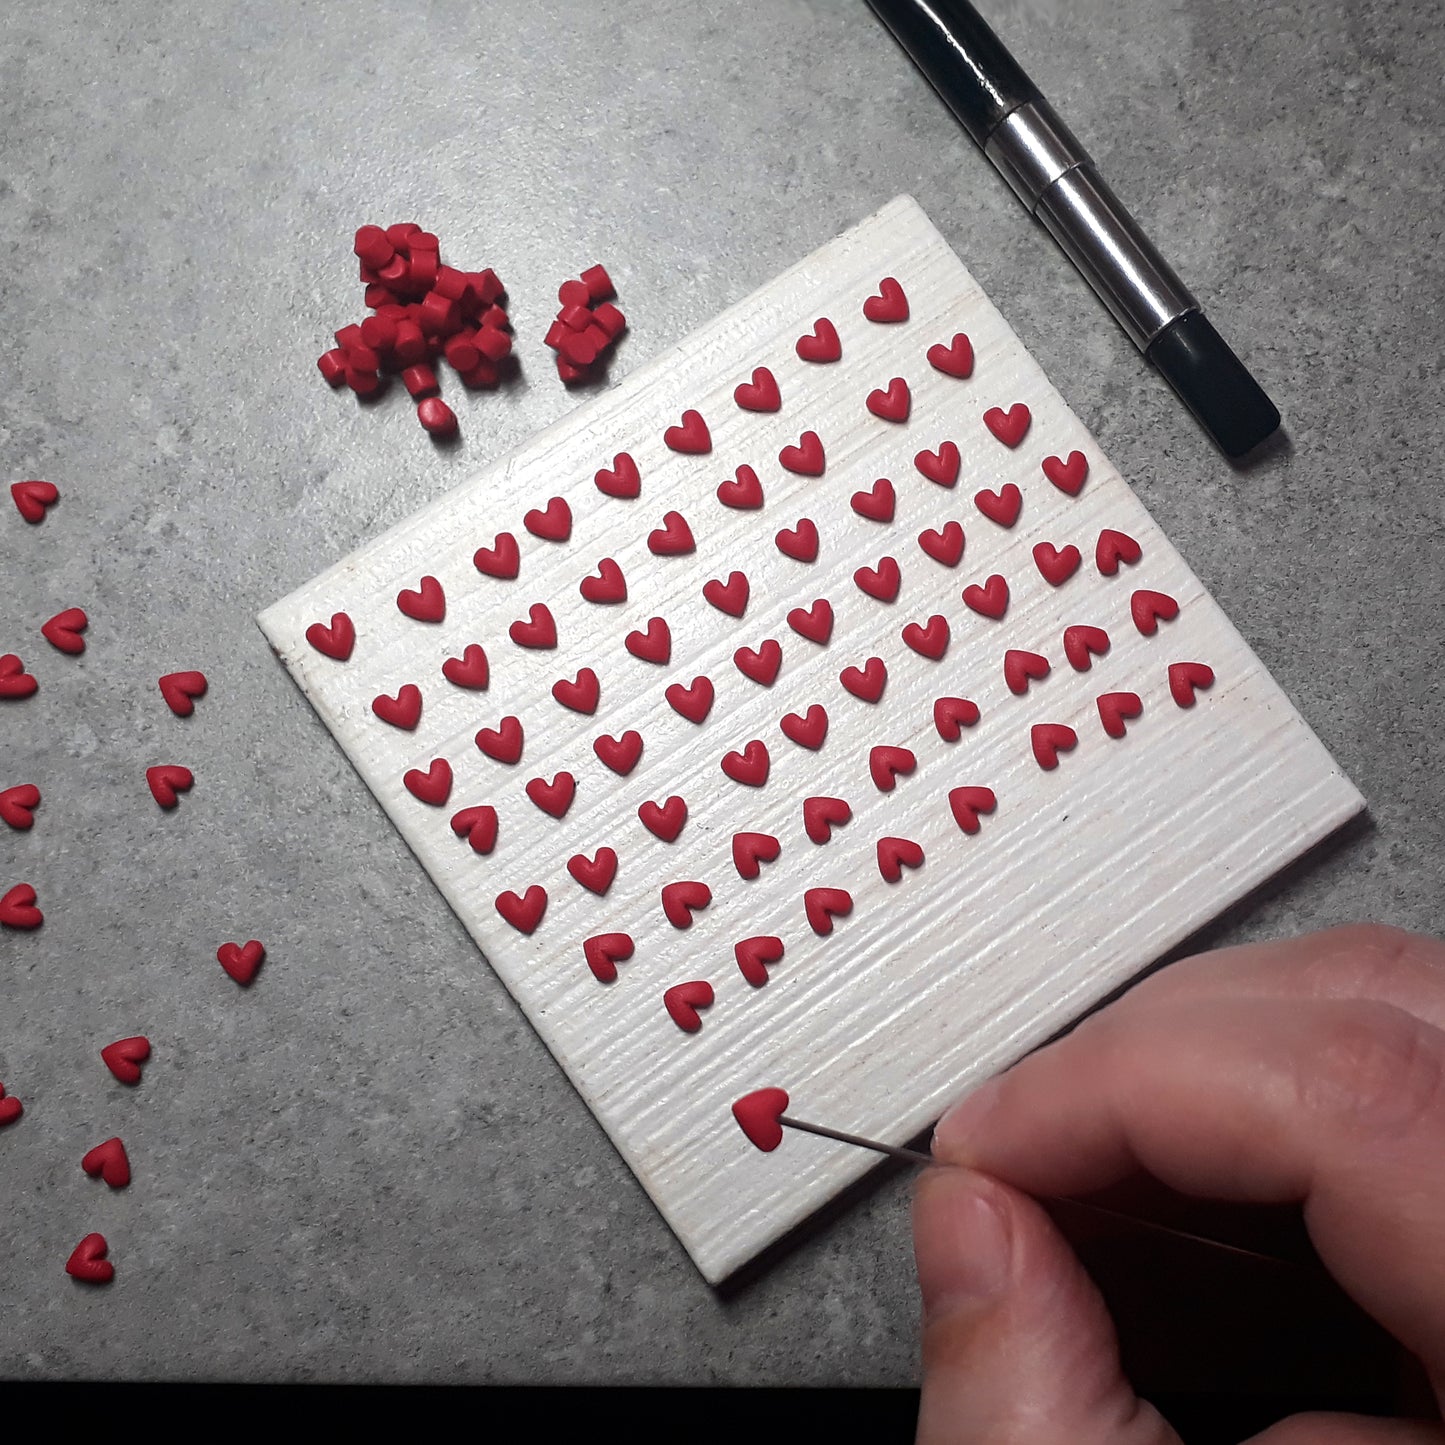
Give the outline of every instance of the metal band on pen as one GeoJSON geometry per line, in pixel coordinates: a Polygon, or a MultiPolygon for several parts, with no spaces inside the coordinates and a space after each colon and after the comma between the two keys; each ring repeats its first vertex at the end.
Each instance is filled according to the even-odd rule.
{"type": "Polygon", "coordinates": [[[1039,100],[1016,108],[990,133],[984,148],[988,158],[1025,205],[1047,228],[1142,352],[1167,325],[1186,313],[1200,310],[1197,302],[1098,174],[1090,157],[1046,101],[1039,100]]]}

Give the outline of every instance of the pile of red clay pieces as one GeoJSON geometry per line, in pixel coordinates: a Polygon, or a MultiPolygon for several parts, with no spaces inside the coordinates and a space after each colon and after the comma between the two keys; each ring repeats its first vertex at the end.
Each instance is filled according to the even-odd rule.
{"type": "Polygon", "coordinates": [[[582,272],[580,278],[565,280],[558,292],[560,308],[544,339],[546,345],[556,352],[556,365],[559,376],[565,383],[592,380],[595,365],[626,327],[626,316],[610,302],[616,293],[607,271],[599,263],[582,272]]]}
{"type": "Polygon", "coordinates": [[[359,398],[370,399],[383,393],[391,375],[398,375],[417,406],[417,417],[424,429],[439,440],[456,434],[456,413],[440,398],[436,364],[444,356],[468,388],[493,388],[499,383],[499,364],[513,349],[509,321],[502,303],[505,289],[493,269],[468,272],[440,263],[438,237],[412,222],[388,226],[364,225],[355,232],[354,250],[360,261],[360,278],[365,287],[365,303],[373,314],[334,333],[337,346],[318,358],[318,368],[331,387],[348,386],[359,398]]]}

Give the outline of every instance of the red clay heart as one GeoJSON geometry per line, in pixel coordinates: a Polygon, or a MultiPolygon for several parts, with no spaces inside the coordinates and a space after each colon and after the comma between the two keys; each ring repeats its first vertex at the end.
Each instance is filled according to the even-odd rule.
{"type": "Polygon", "coordinates": [[[649,620],[645,631],[636,630],[628,634],[624,640],[624,645],[627,651],[641,660],[657,664],[665,664],[670,660],[671,646],[671,634],[667,623],[662,617],[654,617],[649,620]]]}
{"type": "Polygon", "coordinates": [[[1014,404],[1006,411],[997,407],[989,408],[984,414],[983,419],[986,427],[997,439],[1010,448],[1017,447],[1028,431],[1031,421],[1031,413],[1026,404],[1019,402],[1014,404]]]}
{"type": "Polygon", "coordinates": [[[777,412],[781,406],[781,396],[774,374],[766,367],[760,367],[753,370],[751,383],[740,383],[734,390],[735,403],[741,408],[756,412],[777,412]]]}
{"type": "Polygon", "coordinates": [[[783,941],[775,936],[763,935],[750,937],[739,941],[734,947],[735,958],[746,981],[755,987],[761,987],[769,981],[768,966],[781,960],[785,952],[783,941]]]}
{"type": "Polygon", "coordinates": [[[764,496],[762,487],[754,469],[745,463],[737,467],[736,477],[720,484],[716,490],[717,497],[725,505],[735,509],[755,509],[763,506],[764,496]]]}
{"type": "Polygon", "coordinates": [[[665,689],[665,697],[670,706],[682,716],[696,724],[701,724],[711,709],[714,699],[714,689],[710,679],[705,676],[697,676],[688,687],[676,682],[665,689]]]}
{"type": "Polygon", "coordinates": [[[0,1128],[14,1123],[24,1112],[22,1101],[16,1097],[6,1095],[4,1085],[0,1083],[0,1128]]]}
{"type": "Polygon", "coordinates": [[[866,397],[867,410],[881,419],[894,422],[906,421],[911,411],[911,394],[906,380],[900,377],[894,377],[886,389],[875,389],[866,397]]]}
{"type": "Polygon", "coordinates": [[[933,705],[933,719],[936,730],[943,741],[957,741],[964,726],[973,726],[979,720],[980,712],[976,704],[967,699],[950,696],[936,698],[933,705]]]}
{"type": "Polygon", "coordinates": [[[665,1007],[672,1020],[685,1032],[697,1032],[701,1027],[701,1020],[697,1009],[711,1006],[714,1001],[714,990],[708,982],[699,980],[675,985],[666,990],[663,997],[665,1007]]]}
{"type": "Polygon", "coordinates": [[[749,742],[741,752],[731,751],[724,756],[720,765],[725,775],[744,785],[759,787],[765,785],[770,769],[770,758],[765,744],[760,740],[754,739],[749,742]]]}
{"type": "Polygon", "coordinates": [[[1117,574],[1120,563],[1132,564],[1140,560],[1142,553],[1140,545],[1129,535],[1117,530],[1105,528],[1101,531],[1096,543],[1095,558],[1098,569],[1103,575],[1110,576],[1117,574]]]}
{"type": "Polygon", "coordinates": [[[403,589],[397,596],[397,606],[403,614],[414,620],[433,623],[440,623],[445,615],[446,606],[444,590],[438,580],[431,576],[423,576],[417,590],[403,589]]]}
{"type": "Polygon", "coordinates": [[[781,665],[782,655],[780,643],[772,639],[767,639],[756,649],[741,647],[734,652],[734,663],[743,674],[761,685],[768,686],[776,679],[781,665]]]}
{"type": "Polygon", "coordinates": [[[950,809],[960,829],[969,834],[977,834],[981,827],[979,814],[992,814],[996,807],[996,796],[990,788],[977,786],[959,786],[949,792],[950,809]]]}
{"type": "Polygon", "coordinates": [[[596,673],[591,668],[583,667],[572,680],[561,678],[554,683],[552,693],[556,701],[573,711],[591,715],[597,708],[600,695],[600,685],[596,673]]]}
{"type": "Polygon", "coordinates": [[[525,514],[523,523],[526,530],[543,540],[562,542],[570,537],[572,526],[572,513],[565,499],[553,496],[544,509],[532,509],[525,514]]]}
{"type": "Polygon", "coordinates": [[[28,522],[34,524],[41,522],[46,514],[46,509],[59,499],[59,491],[54,484],[39,480],[29,480],[12,483],[10,487],[11,495],[20,514],[28,522]]]}
{"type": "Polygon", "coordinates": [[[1073,668],[1078,671],[1088,671],[1092,664],[1092,655],[1102,656],[1109,650],[1110,642],[1107,632],[1100,628],[1081,624],[1068,626],[1063,635],[1063,645],[1066,657],[1073,668]]]}
{"type": "Polygon", "coordinates": [[[613,882],[618,864],[617,854],[612,848],[604,846],[597,851],[594,859],[588,859],[585,854],[574,855],[567,863],[568,871],[579,884],[598,895],[605,895],[613,882]]]}
{"type": "Polygon", "coordinates": [[[997,491],[984,489],[974,494],[975,505],[982,514],[1002,527],[1011,528],[1017,520],[1022,507],[1022,493],[1016,484],[1009,483],[997,491]]]}
{"type": "Polygon", "coordinates": [[[664,885],[660,891],[663,910],[669,922],[679,930],[691,927],[694,913],[708,907],[712,900],[711,890],[706,884],[695,881],[679,881],[664,885]]]}
{"type": "Polygon", "coordinates": [[[1215,673],[1208,665],[1196,662],[1178,662],[1169,665],[1168,676],[1171,693],[1177,705],[1182,708],[1193,707],[1196,689],[1208,689],[1215,680],[1215,673]]]}
{"type": "Polygon", "coordinates": [[[423,701],[420,689],[415,684],[405,684],[395,697],[384,694],[379,695],[372,701],[372,711],[378,718],[392,726],[406,730],[413,730],[418,725],[422,711],[423,701]]]}
{"type": "Polygon", "coordinates": [[[115,1271],[112,1263],[107,1260],[108,1245],[103,1235],[95,1232],[84,1237],[71,1253],[65,1267],[67,1274],[83,1282],[97,1284],[105,1284],[113,1280],[115,1271]]]}
{"type": "Polygon", "coordinates": [[[996,620],[1002,618],[1007,610],[1009,599],[1009,589],[1006,579],[995,573],[982,586],[975,584],[963,589],[962,599],[969,608],[979,614],[996,620]]]}
{"type": "Polygon", "coordinates": [[[897,560],[890,556],[884,556],[874,568],[861,567],[854,571],[854,583],[867,594],[881,601],[890,602],[896,598],[901,584],[901,572],[897,560]]]}
{"type": "Polygon", "coordinates": [[[1138,717],[1143,712],[1143,703],[1136,693],[1125,691],[1105,693],[1096,698],[1096,704],[1104,730],[1109,736],[1117,739],[1126,736],[1128,720],[1138,717]]]}
{"type": "Polygon", "coordinates": [[[356,637],[354,625],[346,612],[339,612],[333,615],[329,626],[318,621],[311,624],[306,630],[306,639],[313,649],[334,660],[346,662],[352,654],[356,637]]]}
{"type": "Polygon", "coordinates": [[[834,618],[830,603],[825,599],[816,599],[810,608],[796,607],[788,613],[787,620],[790,627],[800,635],[819,644],[826,644],[832,633],[834,618]]]}
{"type": "Polygon", "coordinates": [[[0,655],[0,699],[20,699],[34,694],[39,686],[34,676],[25,672],[22,660],[15,654],[0,655]]]}
{"type": "Polygon", "coordinates": [[[40,632],[56,649],[74,656],[85,652],[85,641],[82,634],[88,626],[88,616],[83,609],[72,607],[59,612],[41,625],[40,632]]]}
{"type": "Polygon", "coordinates": [[[636,730],[628,730],[619,738],[608,735],[603,735],[594,740],[593,747],[597,756],[608,768],[622,776],[628,775],[637,764],[643,750],[643,739],[636,730]]]}
{"type": "Polygon", "coordinates": [[[627,594],[625,578],[620,567],[613,558],[604,558],[598,562],[597,575],[584,577],[579,585],[580,595],[588,602],[602,604],[625,601],[627,594]]]}
{"type": "Polygon", "coordinates": [[[751,1143],[761,1151],[770,1152],[777,1148],[783,1137],[783,1128],[779,1120],[789,1107],[789,1095],[781,1088],[764,1088],[745,1095],[733,1103],[732,1112],[737,1122],[751,1143]]]}
{"type": "Polygon", "coordinates": [[[141,1067],[151,1056],[151,1046],[146,1036],[131,1036],[113,1042],[102,1048],[99,1054],[109,1070],[118,1081],[133,1086],[139,1083],[142,1077],[141,1067]]]}
{"type": "Polygon", "coordinates": [[[674,842],[687,820],[688,810],[684,799],[673,794],[661,805],[651,801],[645,802],[638,807],[638,817],[647,829],[664,842],[674,842]]]}
{"type": "Polygon", "coordinates": [[[1068,725],[1047,723],[1034,725],[1031,729],[1031,748],[1040,767],[1046,770],[1052,770],[1058,766],[1058,752],[1072,750],[1077,745],[1077,735],[1074,729],[1068,725]]]}
{"type": "Polygon", "coordinates": [[[217,959],[226,973],[240,986],[250,986],[265,957],[265,948],[258,940],[250,940],[243,947],[231,942],[222,943],[217,952],[217,959]]]}
{"type": "Polygon", "coordinates": [[[777,533],[775,539],[778,550],[795,560],[809,562],[816,560],[819,548],[819,535],[815,524],[809,518],[802,518],[793,529],[783,528],[777,533]]]}
{"type": "Polygon", "coordinates": [[[665,444],[674,451],[694,454],[705,453],[711,450],[711,438],[706,422],[698,411],[690,409],[683,412],[680,425],[669,427],[664,434],[665,444]]]}
{"type": "Polygon", "coordinates": [[[804,335],[797,340],[795,348],[797,355],[806,362],[827,363],[836,361],[841,357],[842,351],[838,334],[832,322],[826,318],[819,318],[812,333],[804,335]]]}
{"type": "Polygon", "coordinates": [[[502,892],[495,898],[495,907],[503,919],[520,932],[530,935],[539,925],[546,911],[548,900],[546,891],[542,886],[533,884],[527,888],[523,897],[510,890],[502,892]]]}
{"type": "Polygon", "coordinates": [[[640,475],[634,459],[626,451],[615,455],[613,469],[601,468],[596,473],[594,479],[596,487],[606,495],[617,498],[636,498],[640,492],[640,475]]]}
{"type": "Polygon", "coordinates": [[[529,780],[524,787],[527,795],[538,808],[556,818],[561,818],[567,813],[575,797],[576,786],[573,775],[562,770],[549,782],[544,778],[540,777],[529,780]]]}
{"type": "Polygon", "coordinates": [[[916,869],[924,863],[924,850],[916,841],[898,837],[884,837],[877,840],[876,848],[879,870],[886,882],[898,882],[901,878],[903,868],[916,869]]]}
{"type": "Polygon", "coordinates": [[[584,940],[583,948],[586,961],[593,974],[600,982],[607,983],[615,981],[617,974],[616,963],[631,959],[636,948],[630,935],[621,931],[592,936],[584,940]]]}
{"type": "Polygon", "coordinates": [[[939,343],[930,347],[927,352],[927,359],[933,368],[952,377],[965,379],[971,376],[974,366],[974,353],[969,338],[965,333],[960,332],[955,334],[949,347],[939,343]]]}
{"type": "Polygon", "coordinates": [[[535,603],[530,607],[528,621],[517,620],[510,625],[509,635],[518,646],[534,649],[549,649],[557,645],[557,633],[554,619],[548,607],[542,603],[535,603]]]}
{"type": "Polygon", "coordinates": [[[1003,674],[1009,690],[1017,696],[1027,692],[1031,681],[1044,679],[1050,672],[1051,666],[1047,658],[1035,653],[1018,649],[1007,649],[1003,664],[1003,674]]]}
{"type": "Polygon", "coordinates": [[[1081,564],[1081,555],[1077,547],[1070,544],[1058,550],[1050,543],[1040,542],[1033,549],[1033,556],[1037,567],[1043,577],[1052,585],[1057,587],[1070,578],[1081,564]]]}
{"type": "Polygon", "coordinates": [[[443,662],[441,670],[444,678],[456,686],[471,690],[482,690],[487,688],[489,683],[489,662],[486,652],[480,644],[472,643],[465,648],[460,658],[450,657],[443,662]]]}
{"type": "Polygon", "coordinates": [[[866,319],[878,323],[893,323],[905,321],[909,315],[909,307],[906,295],[900,283],[892,277],[886,277],[880,282],[878,293],[866,299],[863,306],[863,313],[866,319]]]}
{"type": "Polygon", "coordinates": [[[743,572],[735,570],[730,573],[727,583],[717,580],[711,580],[704,584],[702,591],[705,599],[714,607],[734,617],[742,616],[746,608],[750,592],[749,580],[743,572]]]}
{"type": "Polygon", "coordinates": [[[876,703],[882,695],[888,676],[886,665],[881,658],[875,656],[869,658],[862,668],[851,666],[843,669],[840,675],[840,682],[848,692],[869,703],[876,703]]]}
{"type": "Polygon", "coordinates": [[[685,518],[676,511],[668,511],[664,515],[662,528],[652,531],[648,538],[648,548],[656,555],[678,555],[692,552],[695,548],[695,539],[685,518]]]}
{"type": "Polygon", "coordinates": [[[35,889],[30,884],[22,883],[14,886],[0,896],[0,926],[18,930],[30,930],[40,927],[44,920],[42,911],[36,906],[37,896],[35,889]]]}
{"type": "Polygon", "coordinates": [[[192,715],[194,708],[194,699],[204,696],[208,686],[207,678],[201,671],[190,670],[166,674],[159,679],[159,688],[166,704],[175,715],[185,717],[192,715]]]}
{"type": "Polygon", "coordinates": [[[402,781],[407,790],[421,802],[434,806],[440,806],[445,803],[450,795],[453,780],[452,769],[446,759],[434,759],[425,773],[419,769],[407,770],[402,781]]]}
{"type": "Polygon", "coordinates": [[[125,1188],[131,1181],[131,1171],[127,1154],[122,1141],[119,1137],[113,1137],[90,1149],[82,1158],[82,1169],[90,1177],[101,1177],[111,1189],[125,1188]]]}
{"type": "Polygon", "coordinates": [[[1134,592],[1131,598],[1131,614],[1136,627],[1141,634],[1148,636],[1156,633],[1159,620],[1170,621],[1179,614],[1179,605],[1175,599],[1161,592],[1143,589],[1134,592]]]}
{"type": "Polygon", "coordinates": [[[846,916],[851,913],[853,905],[850,893],[844,889],[827,887],[817,887],[806,890],[804,896],[805,912],[809,923],[815,933],[821,936],[829,935],[833,930],[835,917],[846,916]]]}
{"type": "Polygon", "coordinates": [[[856,491],[851,498],[850,505],[856,513],[870,520],[887,523],[893,519],[896,503],[896,493],[890,479],[883,478],[876,481],[869,491],[856,491]]]}
{"type": "Polygon", "coordinates": [[[1076,450],[1071,452],[1065,461],[1056,456],[1045,457],[1041,465],[1045,476],[1055,487],[1071,496],[1077,496],[1083,486],[1088,474],[1088,461],[1083,453],[1076,450]]]}
{"type": "Polygon", "coordinates": [[[809,707],[805,716],[794,713],[786,714],[780,722],[780,727],[785,736],[798,745],[814,750],[821,747],[826,738],[828,727],[828,715],[822,704],[814,704],[809,707]]]}
{"type": "Polygon", "coordinates": [[[830,840],[832,827],[846,825],[852,818],[851,806],[844,800],[825,796],[812,796],[803,801],[803,813],[805,829],[810,839],[817,844],[825,844],[830,840]]]}
{"type": "Polygon", "coordinates": [[[500,762],[511,764],[518,762],[523,750],[524,734],[519,718],[510,715],[503,718],[497,729],[482,728],[475,736],[476,746],[486,755],[500,762]]]}
{"type": "Polygon", "coordinates": [[[459,837],[465,837],[473,851],[483,855],[490,854],[495,845],[498,831],[498,817],[495,807],[488,805],[478,805],[460,810],[450,820],[451,829],[459,837]]]}
{"type": "Polygon", "coordinates": [[[924,477],[938,485],[951,488],[957,481],[961,464],[961,457],[958,446],[950,440],[946,440],[934,451],[923,450],[917,453],[914,459],[915,467],[924,477]]]}
{"type": "Polygon", "coordinates": [[[870,749],[869,762],[870,773],[875,784],[880,791],[893,791],[897,776],[911,774],[916,766],[916,757],[910,749],[892,745],[876,745],[870,749]]]}
{"type": "Polygon", "coordinates": [[[918,541],[921,548],[929,557],[947,567],[956,566],[963,555],[965,544],[965,534],[962,526],[957,520],[951,520],[941,529],[926,529],[919,534],[918,541]]]}
{"type": "Polygon", "coordinates": [[[939,613],[930,617],[926,625],[913,622],[906,624],[901,632],[902,639],[909,648],[923,656],[936,660],[942,657],[947,649],[950,639],[950,629],[946,618],[939,613]]]}
{"type": "Polygon", "coordinates": [[[740,876],[745,879],[752,879],[759,876],[762,862],[774,862],[781,854],[781,845],[778,839],[772,835],[759,832],[740,832],[733,835],[731,846],[734,864],[740,876]]]}
{"type": "Polygon", "coordinates": [[[41,791],[32,784],[21,784],[0,791],[0,818],[12,828],[21,831],[30,829],[34,822],[33,809],[41,803],[41,791]]]}
{"type": "Polygon", "coordinates": [[[486,575],[503,579],[513,579],[518,576],[520,563],[520,551],[515,537],[509,531],[497,534],[492,548],[481,547],[474,553],[473,560],[476,569],[486,575]]]}
{"type": "Polygon", "coordinates": [[[157,765],[146,770],[147,784],[156,802],[164,809],[174,809],[179,803],[178,793],[187,791],[193,786],[194,778],[191,770],[179,765],[157,765]]]}
{"type": "Polygon", "coordinates": [[[810,476],[821,476],[825,470],[826,462],[823,444],[815,431],[805,431],[801,436],[798,444],[783,447],[778,455],[779,464],[785,469],[796,474],[810,476]]]}

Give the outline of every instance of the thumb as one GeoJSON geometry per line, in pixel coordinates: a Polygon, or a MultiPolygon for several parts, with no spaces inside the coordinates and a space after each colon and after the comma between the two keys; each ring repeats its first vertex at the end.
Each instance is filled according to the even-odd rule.
{"type": "Polygon", "coordinates": [[[917,1441],[921,1445],[1177,1445],[1180,1439],[1152,1407],[1138,1399],[1121,1371],[1114,1328],[1101,1296],[1046,1213],[1030,1197],[980,1173],[936,1165],[920,1175],[914,1201],[915,1251],[923,1304],[923,1377],[917,1441]]]}

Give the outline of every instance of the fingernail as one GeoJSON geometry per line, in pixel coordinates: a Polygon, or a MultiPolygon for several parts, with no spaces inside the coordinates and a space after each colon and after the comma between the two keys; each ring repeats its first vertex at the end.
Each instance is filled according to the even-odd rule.
{"type": "Polygon", "coordinates": [[[980,1190],[978,1177],[942,1169],[937,1174],[950,1176],[929,1181],[930,1189],[945,1192],[941,1201],[936,1194],[930,1205],[939,1212],[934,1215],[925,1259],[920,1260],[919,1279],[925,1320],[963,1309],[977,1309],[980,1304],[1000,1297],[1007,1291],[1011,1267],[1011,1235],[1001,1207],[986,1187],[980,1190]]]}
{"type": "Polygon", "coordinates": [[[997,1105],[1000,1094],[999,1079],[994,1079],[985,1083],[949,1109],[942,1117],[935,1128],[932,1140],[932,1151],[936,1157],[952,1163],[968,1163],[968,1142],[997,1105]]]}

